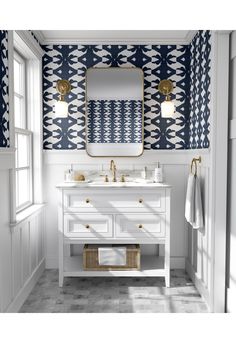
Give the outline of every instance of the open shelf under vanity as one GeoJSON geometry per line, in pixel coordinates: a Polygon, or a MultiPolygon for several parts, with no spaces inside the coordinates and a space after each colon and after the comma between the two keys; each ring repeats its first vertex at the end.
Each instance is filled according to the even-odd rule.
{"type": "Polygon", "coordinates": [[[96,277],[111,277],[115,276],[120,277],[166,277],[166,270],[164,266],[164,256],[149,256],[147,255],[141,256],[141,266],[140,270],[131,270],[127,271],[127,270],[121,271],[123,270],[101,271],[88,271],[83,269],[83,255],[78,256],[64,257],[64,276],[67,277],[91,277],[89,276],[96,277]]]}

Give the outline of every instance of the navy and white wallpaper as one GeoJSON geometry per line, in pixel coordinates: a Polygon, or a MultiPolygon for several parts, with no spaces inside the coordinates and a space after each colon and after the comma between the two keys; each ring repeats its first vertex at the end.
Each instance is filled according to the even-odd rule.
{"type": "Polygon", "coordinates": [[[8,32],[4,30],[0,30],[0,147],[10,147],[9,134],[9,108],[8,75],[8,32]]]}
{"type": "Polygon", "coordinates": [[[143,69],[144,75],[144,149],[184,149],[188,147],[189,127],[190,49],[189,45],[44,45],[45,54],[43,58],[43,82],[44,140],[43,145],[45,149],[85,149],[85,74],[88,67],[139,67],[143,69]],[[172,96],[175,100],[176,108],[175,118],[162,118],[160,112],[160,105],[164,98],[157,90],[159,81],[168,78],[174,82],[174,92],[172,96]],[[66,99],[69,103],[69,118],[54,118],[53,109],[54,104],[58,97],[56,89],[56,81],[63,78],[69,80],[73,89],[66,99]]]}
{"type": "Polygon", "coordinates": [[[190,45],[190,103],[189,138],[189,144],[188,148],[195,149],[208,148],[210,144],[209,139],[210,123],[209,125],[210,115],[210,86],[211,50],[211,34],[209,30],[202,31],[202,30],[197,33],[190,45]]]}
{"type": "MultiPolygon", "coordinates": [[[[88,67],[141,67],[144,72],[144,149],[195,149],[207,148],[211,145],[209,141],[210,95],[211,42],[211,34],[209,30],[198,32],[190,45],[57,45],[43,46],[45,53],[43,60],[43,101],[44,119],[43,123],[44,137],[44,149],[85,149],[85,73],[88,67]],[[160,114],[160,104],[163,100],[162,95],[156,90],[160,80],[165,78],[171,79],[174,83],[175,88],[172,97],[175,101],[176,107],[176,114],[174,118],[162,118],[160,114]],[[72,85],[72,91],[67,98],[70,114],[68,118],[53,118],[53,105],[58,96],[56,92],[56,81],[62,78],[68,79],[72,85]]],[[[9,147],[9,107],[8,84],[8,32],[0,29],[0,80],[1,84],[0,91],[0,147],[9,147]]]]}
{"type": "Polygon", "coordinates": [[[88,143],[142,143],[142,100],[103,100],[89,100],[87,107],[87,127],[88,143]]]}

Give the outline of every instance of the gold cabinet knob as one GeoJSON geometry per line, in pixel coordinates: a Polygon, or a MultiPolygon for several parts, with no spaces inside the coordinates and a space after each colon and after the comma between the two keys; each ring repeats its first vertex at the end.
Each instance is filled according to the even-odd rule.
{"type": "Polygon", "coordinates": [[[90,227],[91,226],[87,224],[85,227],[87,228],[85,229],[89,229],[90,227]]]}
{"type": "Polygon", "coordinates": [[[86,199],[86,203],[90,203],[90,199],[86,199]]]}
{"type": "Polygon", "coordinates": [[[143,199],[139,199],[139,203],[143,203],[143,199]]]}
{"type": "Polygon", "coordinates": [[[143,228],[143,225],[141,224],[140,223],[138,227],[141,229],[143,228]]]}

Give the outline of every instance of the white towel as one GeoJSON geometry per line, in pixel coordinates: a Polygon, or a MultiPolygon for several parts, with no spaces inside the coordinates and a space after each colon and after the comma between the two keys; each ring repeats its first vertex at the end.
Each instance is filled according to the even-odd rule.
{"type": "Polygon", "coordinates": [[[190,175],[189,173],[187,188],[186,198],[185,207],[185,217],[188,222],[191,223],[194,221],[194,201],[195,183],[195,176],[191,173],[190,175]]]}
{"type": "Polygon", "coordinates": [[[188,180],[185,208],[185,216],[186,220],[190,223],[193,229],[202,229],[204,224],[203,221],[203,215],[202,202],[201,195],[200,182],[197,176],[190,174],[188,180]]]}
{"type": "Polygon", "coordinates": [[[98,250],[98,259],[99,265],[104,265],[119,266],[126,265],[126,247],[99,247],[98,250]]]}
{"type": "Polygon", "coordinates": [[[197,176],[195,176],[195,189],[194,214],[194,220],[192,224],[192,227],[195,229],[202,229],[203,227],[203,215],[202,202],[201,195],[200,182],[197,176]]]}

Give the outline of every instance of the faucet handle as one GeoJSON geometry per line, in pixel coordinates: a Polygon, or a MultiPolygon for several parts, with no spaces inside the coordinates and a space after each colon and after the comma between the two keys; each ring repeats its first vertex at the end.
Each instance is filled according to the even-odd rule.
{"type": "Polygon", "coordinates": [[[128,174],[122,174],[120,180],[120,182],[125,182],[126,181],[125,178],[126,177],[130,175],[128,174]]]}
{"type": "Polygon", "coordinates": [[[109,182],[109,180],[108,175],[101,175],[103,174],[99,175],[105,177],[104,180],[104,182],[109,182]]]}

